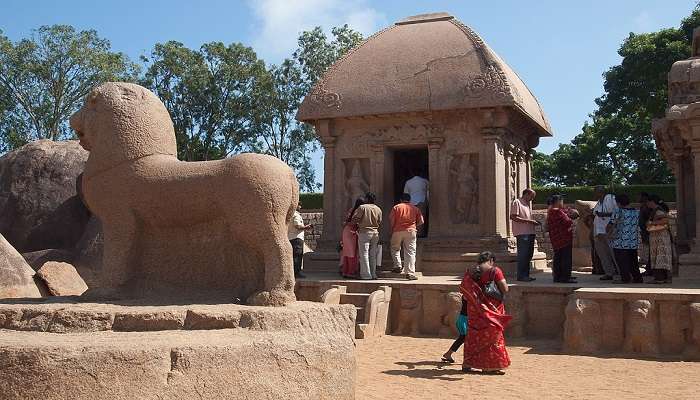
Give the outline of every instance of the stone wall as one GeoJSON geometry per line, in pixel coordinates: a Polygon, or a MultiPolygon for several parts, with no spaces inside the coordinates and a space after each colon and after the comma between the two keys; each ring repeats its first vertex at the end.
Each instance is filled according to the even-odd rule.
{"type": "Polygon", "coordinates": [[[306,246],[313,250],[316,250],[317,243],[320,238],[323,231],[323,211],[311,211],[305,211],[301,213],[305,224],[309,224],[313,226],[313,229],[305,233],[305,242],[306,246]]]}
{"type": "MultiPolygon", "coordinates": [[[[512,284],[505,300],[506,310],[513,318],[505,332],[509,339],[545,339],[559,342],[563,351],[569,354],[627,354],[646,357],[673,356],[688,360],[700,360],[700,291],[691,289],[664,289],[633,287],[622,290],[608,287],[587,289],[570,286],[522,286],[512,284]]],[[[408,336],[452,337],[456,336],[455,319],[460,309],[461,302],[457,284],[437,283],[408,283],[404,281],[394,281],[379,283],[355,281],[297,281],[296,292],[298,300],[320,301],[321,295],[335,283],[345,285],[348,293],[366,293],[377,289],[382,285],[392,286],[388,332],[394,335],[408,336]]]]}

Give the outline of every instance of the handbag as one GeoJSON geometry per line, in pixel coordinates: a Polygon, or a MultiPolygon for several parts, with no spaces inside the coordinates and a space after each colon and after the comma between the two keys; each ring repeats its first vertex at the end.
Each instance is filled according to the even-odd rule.
{"type": "Polygon", "coordinates": [[[498,287],[494,279],[495,274],[495,270],[492,268],[490,280],[484,287],[484,293],[486,296],[499,301],[502,302],[504,297],[503,294],[498,287]]]}

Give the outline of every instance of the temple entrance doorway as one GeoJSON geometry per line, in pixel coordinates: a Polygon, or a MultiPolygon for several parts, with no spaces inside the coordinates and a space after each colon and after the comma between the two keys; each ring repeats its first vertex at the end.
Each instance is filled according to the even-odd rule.
{"type": "Polygon", "coordinates": [[[416,175],[429,179],[429,169],[428,148],[412,148],[410,149],[398,149],[393,151],[393,169],[394,173],[393,180],[393,199],[395,203],[399,201],[400,196],[403,192],[406,181],[416,175]]]}
{"type": "MultiPolygon", "coordinates": [[[[393,204],[398,203],[403,192],[406,181],[417,175],[429,180],[429,154],[426,146],[421,148],[403,148],[393,150],[393,204]]],[[[419,229],[419,237],[426,237],[428,229],[428,209],[424,210],[426,225],[421,229],[419,229]]]]}

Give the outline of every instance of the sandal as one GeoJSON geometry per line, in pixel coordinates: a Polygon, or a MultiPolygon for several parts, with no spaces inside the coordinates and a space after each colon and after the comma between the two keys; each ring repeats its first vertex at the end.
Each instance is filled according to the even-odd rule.
{"type": "Polygon", "coordinates": [[[451,357],[446,357],[444,354],[441,358],[442,361],[445,362],[449,363],[453,363],[456,361],[450,356],[451,357]]]}

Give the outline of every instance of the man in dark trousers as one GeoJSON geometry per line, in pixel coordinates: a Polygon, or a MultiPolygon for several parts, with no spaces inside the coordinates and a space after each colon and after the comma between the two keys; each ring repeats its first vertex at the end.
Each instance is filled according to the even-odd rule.
{"type": "Polygon", "coordinates": [[[293,256],[294,272],[295,278],[304,278],[305,276],[302,272],[302,265],[304,250],[304,235],[305,231],[312,229],[312,225],[306,225],[299,211],[302,206],[300,202],[288,227],[288,238],[292,246],[293,256]]]}

